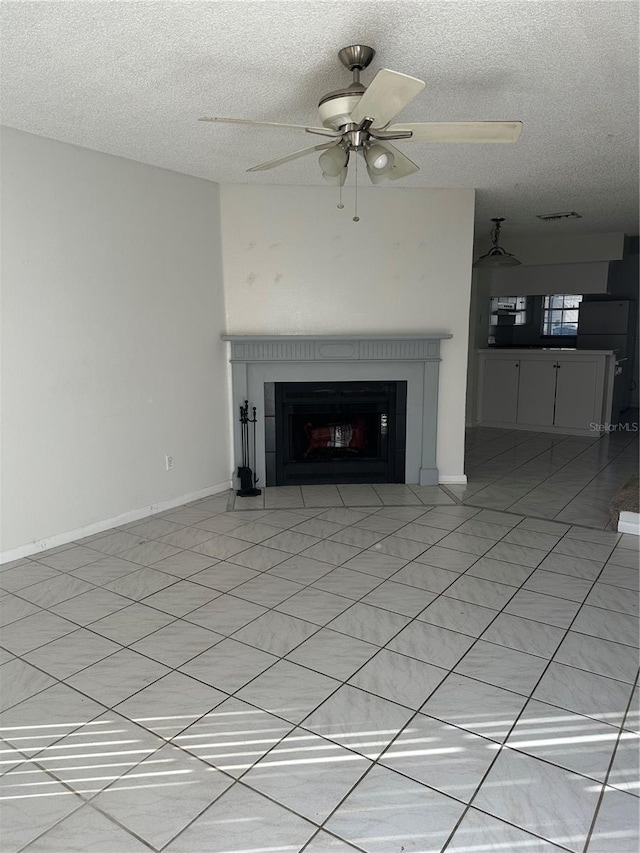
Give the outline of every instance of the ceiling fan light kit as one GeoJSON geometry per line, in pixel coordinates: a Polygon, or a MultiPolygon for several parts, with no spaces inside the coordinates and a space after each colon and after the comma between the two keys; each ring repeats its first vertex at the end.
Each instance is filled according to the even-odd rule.
{"type": "Polygon", "coordinates": [[[425,82],[417,78],[384,68],[379,70],[367,88],[360,80],[360,73],[370,65],[375,55],[375,49],[365,45],[356,44],[342,48],[338,54],[339,61],[352,73],[352,82],[343,88],[328,93],[319,100],[318,109],[321,123],[320,127],[217,117],[202,117],[201,121],[299,129],[311,134],[332,137],[330,142],[305,148],[252,167],[246,171],[260,171],[270,169],[321,150],[319,160],[324,180],[344,185],[350,153],[359,154],[364,157],[369,178],[375,185],[387,179],[396,180],[418,171],[420,167],[391,144],[391,140],[440,143],[507,143],[517,141],[522,129],[521,121],[429,122],[393,125],[389,123],[425,88],[425,82]]]}
{"type": "Polygon", "coordinates": [[[499,242],[501,223],[505,221],[504,217],[491,219],[494,225],[491,231],[492,246],[490,250],[475,261],[473,265],[476,268],[503,268],[521,265],[521,262],[512,255],[499,246],[499,242]]]}
{"type": "Polygon", "coordinates": [[[322,153],[319,158],[319,164],[324,175],[332,177],[339,177],[342,173],[343,169],[347,166],[349,156],[348,152],[340,144],[327,150],[322,153]]]}
{"type": "Polygon", "coordinates": [[[364,156],[369,170],[376,175],[383,175],[392,169],[394,160],[393,153],[385,149],[382,145],[374,143],[370,144],[364,148],[364,156]]]}

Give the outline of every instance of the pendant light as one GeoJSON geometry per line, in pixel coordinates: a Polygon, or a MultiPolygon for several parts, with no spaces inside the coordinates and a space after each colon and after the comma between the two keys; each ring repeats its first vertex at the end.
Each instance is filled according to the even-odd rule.
{"type": "Polygon", "coordinates": [[[522,264],[519,260],[499,246],[499,240],[501,225],[505,220],[504,218],[492,218],[494,225],[490,233],[491,237],[492,247],[488,252],[477,259],[473,265],[476,268],[501,268],[514,266],[522,264]]]}

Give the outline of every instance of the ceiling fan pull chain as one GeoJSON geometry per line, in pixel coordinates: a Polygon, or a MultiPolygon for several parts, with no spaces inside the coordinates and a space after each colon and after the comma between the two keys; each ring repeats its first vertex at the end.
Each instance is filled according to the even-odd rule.
{"type": "Polygon", "coordinates": [[[355,207],[353,219],[354,223],[359,221],[358,210],[358,157],[356,151],[355,162],[355,207]]]}

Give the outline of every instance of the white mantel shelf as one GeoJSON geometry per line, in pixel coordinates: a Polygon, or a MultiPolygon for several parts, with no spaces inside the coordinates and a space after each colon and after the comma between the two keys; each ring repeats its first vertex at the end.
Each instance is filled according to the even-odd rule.
{"type": "Polygon", "coordinates": [[[441,340],[451,339],[452,335],[447,333],[431,333],[422,335],[343,335],[339,336],[321,335],[296,335],[292,336],[262,335],[224,335],[222,339],[231,343],[231,362],[290,361],[416,361],[439,360],[439,346],[441,340]]]}
{"type": "MultiPolygon", "coordinates": [[[[438,379],[440,356],[440,342],[452,338],[450,333],[435,332],[397,335],[222,335],[223,340],[229,342],[232,380],[233,412],[247,400],[257,409],[258,422],[256,428],[257,441],[255,467],[261,482],[265,482],[264,399],[264,383],[277,382],[332,381],[407,381],[407,450],[405,482],[434,485],[439,483],[439,474],[436,464],[438,379]]],[[[239,424],[234,424],[235,457],[239,459],[240,437],[239,424]]]]}

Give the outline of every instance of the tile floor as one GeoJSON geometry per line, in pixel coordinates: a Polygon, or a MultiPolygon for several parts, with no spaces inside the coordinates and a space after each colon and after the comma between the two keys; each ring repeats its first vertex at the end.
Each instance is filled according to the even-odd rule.
{"type": "Polygon", "coordinates": [[[1,853],[86,853],[300,853],[485,853],[489,851],[637,853],[639,841],[638,537],[461,503],[455,493],[376,487],[377,502],[353,507],[370,489],[302,491],[299,506],[227,511],[227,495],[210,498],[0,568],[2,791],[1,853]]]}
{"type": "Polygon", "coordinates": [[[637,427],[637,410],[632,410],[627,429],[612,433],[597,440],[585,437],[479,427],[467,430],[465,468],[468,478],[468,484],[439,487],[422,487],[388,484],[381,486],[362,485],[282,487],[265,489],[258,498],[237,498],[235,508],[278,509],[327,506],[442,505],[458,503],[605,529],[610,526],[609,502],[623,484],[639,467],[639,445],[637,427]]]}

